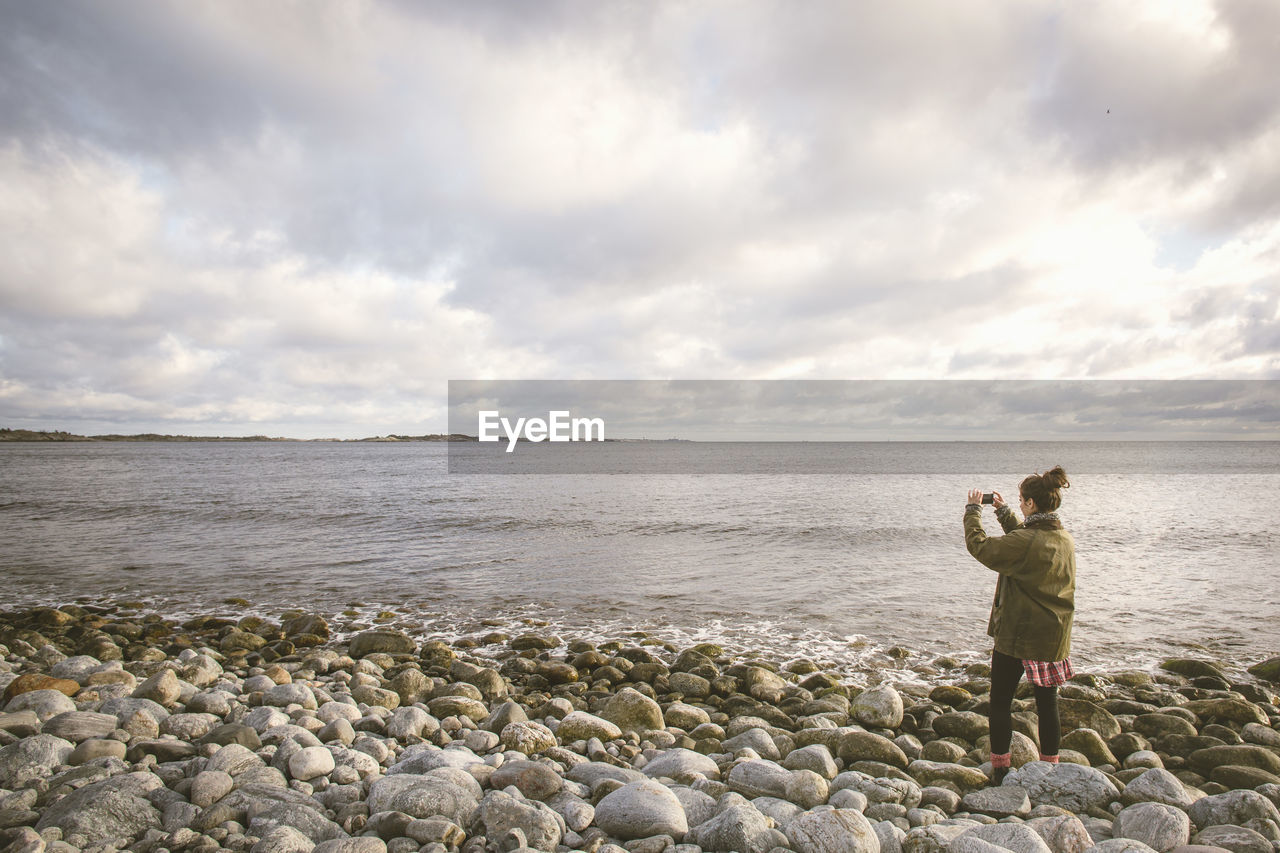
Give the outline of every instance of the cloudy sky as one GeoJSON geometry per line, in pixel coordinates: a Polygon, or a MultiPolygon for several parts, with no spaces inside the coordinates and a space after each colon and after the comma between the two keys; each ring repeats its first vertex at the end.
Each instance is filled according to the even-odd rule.
{"type": "Polygon", "coordinates": [[[412,2],[408,1],[0,2],[0,425],[91,432],[141,431],[347,437],[445,430],[447,379],[883,379],[1280,378],[1280,5],[1271,0],[839,2],[412,2]]]}

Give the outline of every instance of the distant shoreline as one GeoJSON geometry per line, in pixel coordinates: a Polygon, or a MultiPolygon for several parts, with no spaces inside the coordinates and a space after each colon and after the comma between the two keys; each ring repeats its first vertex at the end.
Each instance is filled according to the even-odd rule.
{"type": "Polygon", "coordinates": [[[340,442],[345,443],[419,441],[445,442],[454,441],[478,441],[478,437],[461,434],[428,434],[419,436],[403,435],[392,435],[354,439],[325,438],[307,439],[258,435],[237,437],[170,435],[147,433],[131,435],[112,434],[88,436],[73,434],[63,431],[36,431],[32,430],[0,428],[0,442],[340,442]]]}
{"type": "MultiPolygon", "coordinates": [[[[50,443],[155,442],[179,443],[210,442],[337,443],[454,442],[479,442],[478,436],[460,433],[412,435],[393,434],[352,439],[344,438],[301,438],[258,435],[246,436],[199,436],[146,433],[127,435],[118,434],[82,435],[59,431],[0,428],[0,443],[50,443]]],[[[679,438],[662,439],[634,438],[605,438],[604,443],[634,443],[657,444],[690,443],[725,444],[1026,444],[1057,443],[1137,443],[1141,444],[1190,442],[1231,443],[1276,443],[1277,438],[1181,438],[1090,439],[1084,438],[1017,439],[760,439],[714,440],[679,438]]],[[[520,443],[530,443],[525,436],[515,439],[520,443]]]]}

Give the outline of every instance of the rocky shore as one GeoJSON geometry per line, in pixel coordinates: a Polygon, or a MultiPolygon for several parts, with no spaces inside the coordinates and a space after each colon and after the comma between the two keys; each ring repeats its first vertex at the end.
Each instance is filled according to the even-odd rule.
{"type": "Polygon", "coordinates": [[[528,627],[443,641],[373,624],[339,639],[323,616],[289,611],[276,620],[204,616],[179,622],[114,606],[69,606],[0,614],[0,851],[237,851],[343,853],[511,853],[524,850],[653,853],[716,851],[824,853],[1013,853],[1230,850],[1239,853],[1280,852],[1280,657],[1252,663],[1246,678],[1202,659],[1169,659],[1158,671],[1081,674],[1062,690],[1063,765],[1038,762],[1034,705],[1023,692],[1015,706],[1014,770],[998,788],[988,780],[985,667],[940,659],[931,663],[932,685],[883,673],[859,683],[821,661],[731,655],[712,643],[681,649],[641,635],[594,643],[528,627]]]}

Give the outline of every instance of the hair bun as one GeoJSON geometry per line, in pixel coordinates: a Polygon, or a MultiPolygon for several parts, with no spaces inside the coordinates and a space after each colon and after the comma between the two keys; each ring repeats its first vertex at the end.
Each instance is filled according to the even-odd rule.
{"type": "Polygon", "coordinates": [[[1069,483],[1064,469],[1060,466],[1056,466],[1044,474],[1042,476],[1052,488],[1069,488],[1069,483]]]}

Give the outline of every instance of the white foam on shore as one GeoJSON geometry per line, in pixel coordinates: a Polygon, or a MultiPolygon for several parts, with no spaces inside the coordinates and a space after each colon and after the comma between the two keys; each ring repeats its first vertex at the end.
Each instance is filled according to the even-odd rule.
{"type": "MultiPolygon", "coordinates": [[[[323,615],[330,621],[333,640],[342,641],[359,632],[378,627],[396,628],[422,639],[439,639],[451,643],[466,638],[478,643],[468,653],[496,661],[511,652],[506,643],[488,645],[478,642],[485,634],[500,632],[514,637],[527,632],[554,634],[561,638],[560,654],[571,641],[660,644],[652,650],[657,656],[674,659],[661,645],[683,650],[703,642],[719,645],[734,661],[756,657],[781,665],[803,658],[855,685],[862,686],[888,681],[901,685],[927,686],[969,680],[965,666],[990,662],[989,646],[964,648],[940,639],[938,649],[911,648],[858,634],[838,634],[822,630],[802,631],[778,621],[710,619],[694,626],[627,616],[593,617],[572,616],[532,604],[494,614],[444,610],[433,604],[393,604],[361,602],[336,613],[308,607],[290,609],[323,615]]],[[[1157,671],[1161,661],[1173,655],[1198,658],[1220,665],[1229,676],[1252,680],[1245,670],[1253,661],[1236,661],[1196,643],[1167,643],[1165,648],[1130,648],[1125,654],[1100,657],[1073,655],[1077,672],[1157,671]]],[[[115,615],[154,614],[179,622],[202,615],[233,619],[251,616],[277,621],[288,609],[258,604],[201,603],[155,597],[82,597],[74,603],[84,605],[120,606],[127,601],[141,606],[115,615]]],[[[53,599],[29,606],[60,606],[69,602],[53,599]]]]}

